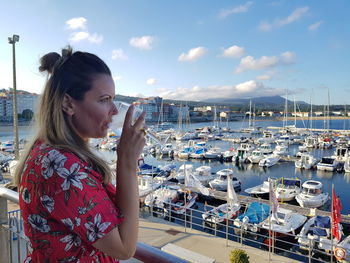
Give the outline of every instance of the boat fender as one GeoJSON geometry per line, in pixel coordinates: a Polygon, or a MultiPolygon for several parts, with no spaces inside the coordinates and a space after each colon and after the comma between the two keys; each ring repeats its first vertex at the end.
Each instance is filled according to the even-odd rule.
{"type": "Polygon", "coordinates": [[[345,258],[345,252],[344,248],[338,247],[336,249],[335,247],[334,255],[338,261],[339,261],[345,258]]]}

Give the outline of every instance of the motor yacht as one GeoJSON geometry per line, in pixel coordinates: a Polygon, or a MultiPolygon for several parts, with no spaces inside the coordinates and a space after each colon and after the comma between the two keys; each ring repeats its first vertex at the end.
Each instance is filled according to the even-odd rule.
{"type": "Polygon", "coordinates": [[[153,191],[161,186],[164,182],[164,181],[162,178],[154,177],[147,175],[140,175],[142,176],[138,176],[139,193],[139,197],[141,198],[144,197],[153,191]]]}
{"type": "Polygon", "coordinates": [[[294,178],[283,178],[283,177],[278,180],[275,191],[276,197],[278,201],[290,201],[294,199],[301,191],[300,186],[301,188],[301,183],[300,179],[294,178]]]}
{"type": "Polygon", "coordinates": [[[318,161],[312,154],[306,153],[301,154],[301,155],[299,160],[295,161],[295,167],[301,169],[307,169],[307,170],[315,168],[318,161]]]}
{"type": "Polygon", "coordinates": [[[239,190],[241,187],[241,183],[237,178],[233,176],[233,170],[231,169],[222,169],[216,173],[217,177],[209,182],[210,187],[216,190],[222,191],[226,191],[227,189],[227,182],[228,178],[231,178],[233,187],[234,189],[239,190]]]}
{"type": "MultiPolygon", "coordinates": [[[[319,215],[311,218],[307,221],[301,230],[297,237],[300,249],[307,250],[314,248],[325,250],[326,249],[330,249],[331,243],[331,220],[329,216],[319,216],[319,215]]],[[[333,240],[333,246],[337,245],[339,241],[335,237],[333,240]]],[[[342,225],[339,224],[340,230],[342,225]]]]}
{"type": "Polygon", "coordinates": [[[163,210],[165,208],[165,204],[169,203],[176,199],[177,197],[177,191],[180,187],[176,185],[170,185],[170,186],[159,188],[147,195],[144,202],[146,206],[151,207],[153,207],[159,210],[163,210]]]}
{"type": "Polygon", "coordinates": [[[318,181],[310,180],[306,181],[302,184],[302,190],[300,194],[298,194],[295,198],[301,207],[316,208],[317,208],[324,205],[329,199],[330,198],[328,193],[326,192],[322,192],[322,183],[318,181]]]}
{"type": "Polygon", "coordinates": [[[329,156],[327,157],[322,157],[321,161],[318,163],[317,164],[317,170],[326,171],[334,171],[339,168],[340,164],[336,157],[329,156]]]}
{"type": "Polygon", "coordinates": [[[204,185],[208,185],[209,181],[213,180],[216,176],[216,175],[211,173],[211,167],[209,166],[207,166],[203,165],[205,166],[200,166],[196,168],[193,175],[204,185]]]}
{"type": "Polygon", "coordinates": [[[244,190],[246,193],[252,196],[260,198],[268,199],[269,195],[270,188],[270,182],[272,182],[274,186],[277,180],[276,178],[270,178],[270,177],[261,184],[244,190]]]}
{"type": "MultiPolygon", "coordinates": [[[[307,219],[307,217],[292,211],[284,208],[278,207],[276,213],[273,213],[262,222],[259,226],[262,233],[269,233],[270,230],[272,235],[276,236],[277,239],[282,240],[294,240],[294,235],[298,234],[307,219]]],[[[270,243],[269,237],[263,241],[268,244],[270,243]]]]}
{"type": "Polygon", "coordinates": [[[272,154],[265,157],[265,158],[259,161],[259,166],[262,167],[270,167],[278,163],[280,159],[280,156],[278,155],[272,154]]]}
{"type": "Polygon", "coordinates": [[[253,150],[251,154],[248,158],[249,162],[254,164],[258,164],[261,160],[265,158],[267,156],[259,149],[255,149],[257,150],[253,150]]]}

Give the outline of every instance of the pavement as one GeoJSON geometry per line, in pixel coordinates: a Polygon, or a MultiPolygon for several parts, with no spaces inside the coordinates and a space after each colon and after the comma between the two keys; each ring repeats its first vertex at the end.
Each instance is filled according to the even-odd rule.
{"type": "MultiPolygon", "coordinates": [[[[173,223],[165,221],[164,219],[149,216],[145,218],[140,218],[139,235],[139,241],[160,249],[161,248],[169,243],[175,244],[177,246],[194,252],[207,257],[213,259],[218,263],[224,263],[229,262],[229,253],[236,248],[245,250],[249,257],[250,262],[268,263],[269,262],[289,263],[300,262],[296,260],[274,254],[271,254],[271,258],[269,261],[269,252],[249,246],[242,245],[239,243],[214,236],[208,233],[202,232],[197,230],[193,230],[187,227],[186,229],[182,226],[177,225],[173,223]]],[[[122,262],[135,263],[140,261],[133,259],[122,262]]]]}

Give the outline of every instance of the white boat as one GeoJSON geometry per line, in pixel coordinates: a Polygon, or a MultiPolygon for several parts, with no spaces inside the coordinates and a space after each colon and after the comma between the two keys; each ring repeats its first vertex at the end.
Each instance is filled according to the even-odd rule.
{"type": "Polygon", "coordinates": [[[288,233],[295,235],[306,221],[307,217],[294,212],[290,210],[278,207],[276,213],[271,215],[260,224],[260,228],[264,229],[267,231],[272,231],[276,233],[276,238],[289,237],[288,233]]]}
{"type": "Polygon", "coordinates": [[[348,148],[348,146],[344,144],[341,144],[337,146],[333,156],[331,157],[335,157],[338,162],[343,163],[345,162],[346,158],[350,156],[349,146],[348,148]]]}
{"type": "Polygon", "coordinates": [[[216,190],[222,191],[226,191],[228,186],[227,184],[227,180],[230,176],[232,183],[234,189],[238,189],[241,187],[241,183],[237,178],[233,176],[233,170],[231,169],[222,169],[216,173],[217,175],[217,177],[209,182],[210,187],[216,190]]]}
{"type": "Polygon", "coordinates": [[[239,147],[238,146],[237,151],[234,156],[233,155],[232,161],[238,163],[236,162],[242,163],[246,162],[251,154],[255,147],[252,144],[248,143],[241,143],[239,147]]]}
{"type": "Polygon", "coordinates": [[[203,221],[206,223],[212,224],[216,224],[221,223],[226,220],[231,219],[237,216],[240,208],[241,206],[238,200],[235,192],[233,183],[233,179],[231,175],[227,175],[226,177],[227,193],[227,203],[221,205],[217,207],[215,207],[209,210],[202,214],[203,221]]]}
{"type": "Polygon", "coordinates": [[[346,173],[350,173],[350,156],[349,156],[345,159],[344,166],[344,170],[346,173]]]}
{"type": "Polygon", "coordinates": [[[138,176],[139,193],[139,197],[144,197],[153,191],[158,188],[163,184],[164,180],[163,180],[160,178],[155,177],[147,175],[140,175],[142,176],[138,176]]]}
{"type": "Polygon", "coordinates": [[[273,132],[268,130],[264,130],[263,133],[263,137],[260,138],[256,141],[261,144],[266,143],[272,143],[274,142],[276,138],[274,133],[273,132]]]}
{"type": "Polygon", "coordinates": [[[212,147],[214,148],[211,148],[204,153],[204,158],[207,159],[220,159],[222,157],[222,153],[220,148],[216,147],[212,147]]]}
{"type": "Polygon", "coordinates": [[[254,164],[258,164],[260,161],[266,157],[263,152],[258,149],[253,151],[252,151],[251,155],[248,158],[249,161],[254,164]]]}
{"type": "Polygon", "coordinates": [[[316,208],[317,208],[324,205],[329,199],[330,198],[328,193],[326,192],[322,192],[322,183],[318,181],[310,180],[306,181],[302,184],[302,190],[300,194],[298,194],[295,198],[301,207],[316,208]]]}
{"type": "Polygon", "coordinates": [[[280,159],[280,156],[272,154],[267,156],[263,159],[259,161],[259,166],[262,167],[270,167],[278,163],[280,159]]]}
{"type": "Polygon", "coordinates": [[[267,143],[263,143],[259,148],[261,152],[265,155],[268,155],[273,153],[273,149],[271,145],[272,144],[267,143]]]}
{"type": "Polygon", "coordinates": [[[322,157],[321,161],[317,164],[317,170],[326,171],[334,171],[338,168],[340,164],[338,160],[334,157],[322,157]]]}
{"type": "Polygon", "coordinates": [[[177,193],[177,197],[169,202],[171,203],[166,203],[165,206],[164,212],[168,214],[169,216],[169,213],[175,214],[182,215],[186,214],[187,210],[192,207],[195,203],[198,197],[197,193],[185,190],[178,190],[177,193]]]}
{"type": "Polygon", "coordinates": [[[185,179],[185,173],[193,173],[193,165],[191,164],[184,164],[180,166],[178,170],[174,175],[174,178],[180,183],[184,183],[185,179]]]}
{"type": "Polygon", "coordinates": [[[209,181],[213,180],[216,176],[216,175],[211,173],[211,167],[209,166],[201,166],[197,168],[196,168],[193,175],[204,185],[208,185],[209,181]]]}
{"type": "MultiPolygon", "coordinates": [[[[268,217],[270,213],[270,208],[268,204],[261,203],[257,202],[253,202],[251,203],[250,203],[245,212],[240,214],[233,222],[234,226],[238,228],[239,229],[244,229],[244,230],[256,233],[259,230],[258,225],[268,217]]],[[[240,234],[240,231],[236,231],[235,227],[234,230],[236,234],[240,234]]]]}
{"type": "Polygon", "coordinates": [[[308,169],[306,170],[313,169],[316,165],[318,160],[311,154],[305,153],[303,153],[300,158],[299,160],[295,161],[295,167],[301,169],[308,169]]]}
{"type": "Polygon", "coordinates": [[[173,185],[171,186],[163,187],[155,190],[155,191],[147,195],[144,202],[146,206],[152,207],[160,209],[164,209],[166,203],[169,203],[177,198],[177,191],[179,188],[179,186],[173,185]]]}
{"type": "Polygon", "coordinates": [[[269,194],[270,186],[270,181],[272,181],[274,185],[277,179],[275,178],[270,178],[270,177],[261,184],[244,190],[247,194],[257,197],[264,198],[268,198],[269,194]]]}
{"type": "Polygon", "coordinates": [[[278,201],[290,201],[294,199],[301,191],[300,186],[301,188],[301,183],[300,179],[294,178],[280,178],[276,185],[275,194],[278,201]]]}
{"type": "Polygon", "coordinates": [[[308,148],[317,148],[318,144],[318,138],[315,136],[310,136],[306,138],[305,141],[305,146],[308,148]]]}
{"type": "MultiPolygon", "coordinates": [[[[329,216],[316,216],[309,219],[305,224],[301,230],[297,237],[298,239],[299,247],[302,249],[309,250],[309,248],[315,248],[323,250],[330,250],[331,246],[331,220],[329,216]]],[[[333,240],[333,246],[337,245],[339,241],[335,237],[333,240]]],[[[341,225],[339,223],[339,229],[341,229],[341,225]]]]}
{"type": "Polygon", "coordinates": [[[283,143],[279,143],[281,144],[277,144],[273,152],[273,154],[278,155],[287,155],[288,153],[288,145],[287,145],[283,143]]]}

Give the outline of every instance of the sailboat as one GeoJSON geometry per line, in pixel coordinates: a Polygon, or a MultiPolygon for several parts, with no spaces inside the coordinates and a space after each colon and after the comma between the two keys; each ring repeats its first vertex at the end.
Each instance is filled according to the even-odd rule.
{"type": "Polygon", "coordinates": [[[202,217],[205,223],[210,224],[218,224],[223,222],[223,221],[231,219],[237,216],[241,206],[239,202],[236,194],[233,187],[232,180],[231,176],[227,176],[227,203],[225,203],[217,207],[211,208],[213,209],[206,211],[203,215],[202,213],[202,217]]]}

